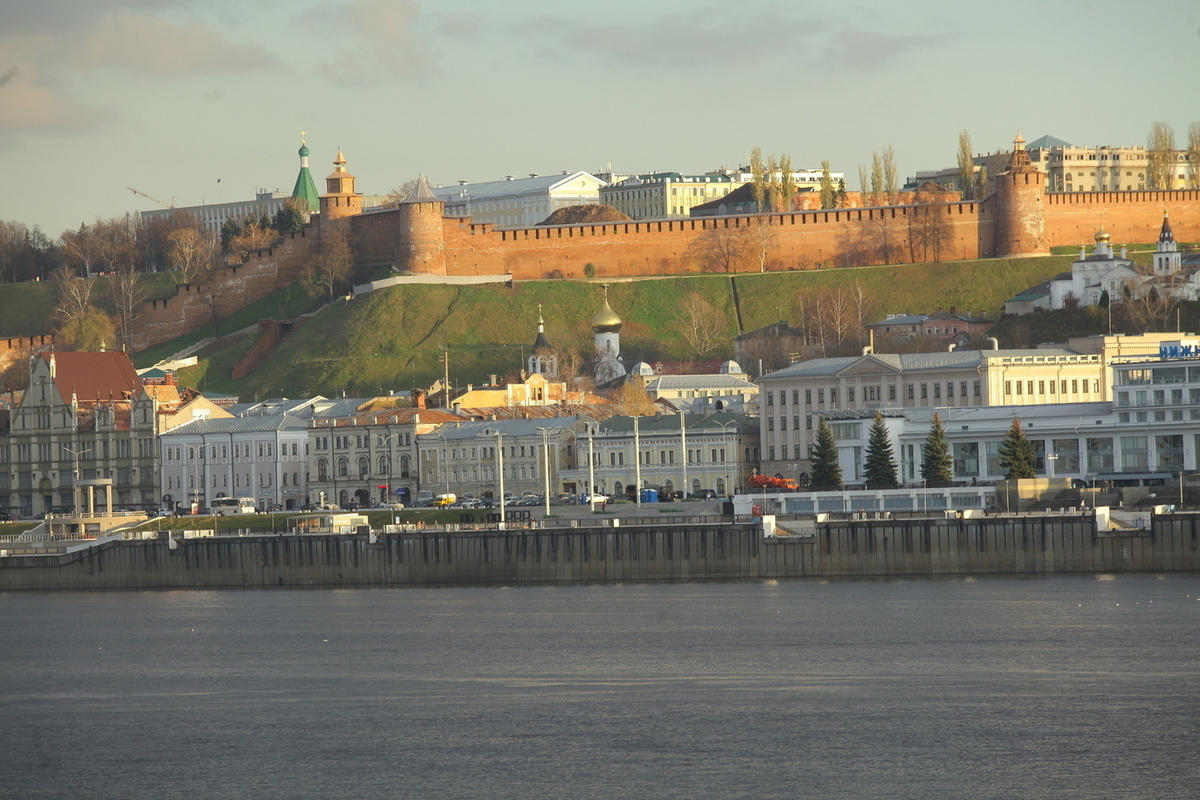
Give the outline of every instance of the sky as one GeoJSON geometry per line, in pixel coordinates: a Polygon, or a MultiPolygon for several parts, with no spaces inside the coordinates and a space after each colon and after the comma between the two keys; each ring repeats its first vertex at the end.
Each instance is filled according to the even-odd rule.
{"type": "Polygon", "coordinates": [[[976,153],[1005,149],[1019,130],[1029,140],[1048,133],[1078,145],[1143,146],[1152,121],[1169,122],[1182,145],[1190,122],[1200,119],[1200,1],[1012,0],[1006,3],[939,0],[653,0],[7,0],[0,9],[0,219],[37,225],[52,238],[83,223],[161,207],[127,187],[179,206],[254,198],[256,189],[291,191],[297,173],[300,133],[305,130],[319,189],[340,146],[363,194],[384,194],[420,173],[441,184],[578,170],[702,172],[746,163],[751,148],[790,156],[795,166],[818,168],[824,159],[857,190],[858,166],[890,144],[902,176],[955,164],[959,132],[968,131],[976,153]]]}

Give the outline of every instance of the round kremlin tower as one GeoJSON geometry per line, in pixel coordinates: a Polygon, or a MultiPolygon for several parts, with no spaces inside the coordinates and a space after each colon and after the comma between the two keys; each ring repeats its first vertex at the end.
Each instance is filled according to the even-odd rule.
{"type": "Polygon", "coordinates": [[[1046,174],[1033,165],[1025,148],[1025,139],[1018,132],[1007,170],[996,177],[995,256],[1003,258],[1046,255],[1044,200],[1046,174]]]}
{"type": "Polygon", "coordinates": [[[425,177],[421,174],[409,195],[398,204],[398,239],[395,263],[397,271],[418,274],[447,275],[443,222],[445,203],[433,194],[425,177]]]}

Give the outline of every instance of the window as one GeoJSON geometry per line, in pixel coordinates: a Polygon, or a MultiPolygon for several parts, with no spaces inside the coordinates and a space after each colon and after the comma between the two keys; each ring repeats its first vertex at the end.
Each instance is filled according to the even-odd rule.
{"type": "Polygon", "coordinates": [[[981,381],[977,380],[974,383],[974,396],[979,397],[981,394],[981,381]]]}
{"type": "Polygon", "coordinates": [[[1143,471],[1149,468],[1148,436],[1124,436],[1120,438],[1121,450],[1121,463],[1123,471],[1143,471]]]}
{"type": "Polygon", "coordinates": [[[907,399],[911,400],[914,399],[914,393],[915,389],[914,385],[910,384],[907,387],[907,399]]]}
{"type": "Polygon", "coordinates": [[[1089,473],[1111,472],[1113,468],[1113,439],[1109,437],[1099,437],[1095,438],[1088,438],[1086,446],[1087,454],[1087,469],[1089,473]]]}
{"type": "Polygon", "coordinates": [[[888,387],[888,396],[889,394],[888,400],[892,401],[896,400],[896,388],[893,384],[888,387]]]}
{"type": "Polygon", "coordinates": [[[847,398],[850,403],[855,401],[855,387],[848,387],[847,392],[847,398]]]}
{"type": "Polygon", "coordinates": [[[928,393],[927,384],[923,383],[920,386],[920,396],[923,400],[928,398],[928,393]]]}
{"type": "Polygon", "coordinates": [[[341,478],[349,475],[348,469],[349,463],[347,458],[343,457],[339,457],[337,461],[337,475],[341,478]]]}
{"type": "Polygon", "coordinates": [[[811,405],[812,401],[812,389],[805,389],[805,403],[811,405]]]}
{"type": "Polygon", "coordinates": [[[977,477],[979,473],[979,450],[977,442],[965,442],[953,444],[954,471],[955,475],[961,477],[977,477]]]}
{"type": "Polygon", "coordinates": [[[322,458],[317,460],[317,467],[318,481],[324,481],[328,480],[328,473],[327,475],[328,465],[326,459],[322,458]]]}

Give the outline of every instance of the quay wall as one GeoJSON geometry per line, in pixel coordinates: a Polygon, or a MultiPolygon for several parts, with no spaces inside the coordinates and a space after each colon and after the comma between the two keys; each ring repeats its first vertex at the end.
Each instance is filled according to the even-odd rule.
{"type": "Polygon", "coordinates": [[[764,538],[759,525],[747,523],[595,528],[456,531],[383,534],[373,542],[366,536],[268,535],[177,540],[113,541],[67,555],[0,557],[0,590],[205,588],[327,586],[509,585],[527,583],[606,583],[644,581],[866,577],[925,577],[967,575],[1040,575],[1133,572],[1200,572],[1200,514],[1156,517],[1150,531],[1097,533],[1091,517],[996,517],[977,520],[895,520],[822,523],[812,535],[764,538]]]}

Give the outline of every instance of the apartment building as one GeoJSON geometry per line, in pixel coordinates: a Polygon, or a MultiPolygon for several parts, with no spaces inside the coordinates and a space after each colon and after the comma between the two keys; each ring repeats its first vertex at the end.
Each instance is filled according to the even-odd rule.
{"type": "Polygon", "coordinates": [[[253,497],[259,510],[296,508],[308,501],[308,421],[289,415],[194,420],[159,436],[163,506],[194,511],[209,507],[214,499],[229,497],[253,497]]]}
{"type": "Polygon", "coordinates": [[[542,495],[548,488],[551,495],[580,490],[571,480],[564,478],[565,473],[575,467],[578,456],[578,437],[588,421],[585,417],[552,417],[527,419],[485,420],[447,424],[417,437],[418,459],[423,488],[435,492],[498,499],[507,493],[542,495]]]}
{"type": "Polygon", "coordinates": [[[465,417],[439,409],[416,407],[362,411],[339,416],[315,416],[308,423],[308,489],[310,502],[327,502],[342,506],[353,501],[366,506],[376,502],[392,501],[410,504],[415,500],[419,490],[430,482],[430,477],[419,465],[417,443],[418,437],[436,430],[443,424],[465,422],[465,417]]]}
{"type": "Polygon", "coordinates": [[[583,492],[589,489],[608,495],[636,498],[638,485],[664,492],[695,494],[710,492],[722,497],[744,490],[751,475],[757,472],[759,465],[758,429],[755,420],[747,415],[727,412],[692,414],[682,412],[677,415],[630,417],[619,416],[590,425],[577,444],[581,452],[578,468],[564,473],[564,481],[583,492]]]}

